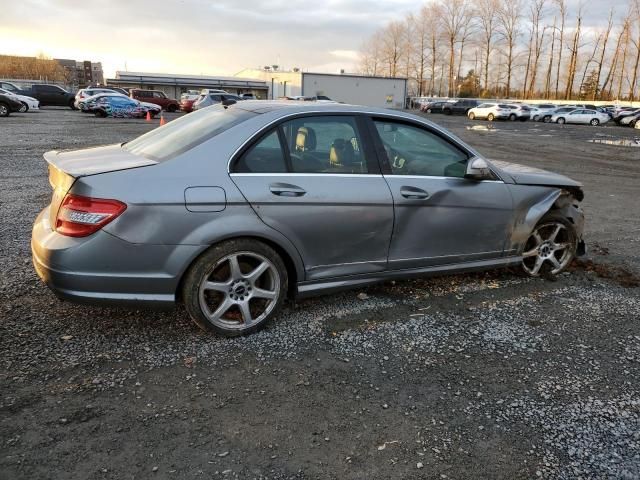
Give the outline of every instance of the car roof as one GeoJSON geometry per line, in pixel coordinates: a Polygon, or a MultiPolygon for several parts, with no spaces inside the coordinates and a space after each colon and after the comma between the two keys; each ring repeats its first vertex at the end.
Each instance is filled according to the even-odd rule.
{"type": "Polygon", "coordinates": [[[325,113],[360,113],[383,114],[405,115],[413,117],[412,115],[399,111],[376,107],[371,107],[337,103],[331,103],[312,101],[303,102],[292,100],[246,100],[235,104],[232,107],[256,113],[266,113],[274,111],[282,112],[283,116],[285,114],[314,112],[325,113]]]}

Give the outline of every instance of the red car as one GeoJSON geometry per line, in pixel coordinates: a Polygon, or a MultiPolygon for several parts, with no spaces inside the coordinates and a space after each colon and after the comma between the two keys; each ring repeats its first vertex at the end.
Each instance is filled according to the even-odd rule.
{"type": "Polygon", "coordinates": [[[183,112],[188,113],[193,111],[193,106],[194,102],[198,99],[200,93],[194,93],[186,92],[181,95],[180,100],[180,108],[183,112]]]}
{"type": "Polygon", "coordinates": [[[137,100],[158,105],[164,110],[171,112],[175,112],[180,108],[180,104],[174,99],[167,97],[164,92],[152,90],[132,89],[130,91],[130,97],[137,100]]]}

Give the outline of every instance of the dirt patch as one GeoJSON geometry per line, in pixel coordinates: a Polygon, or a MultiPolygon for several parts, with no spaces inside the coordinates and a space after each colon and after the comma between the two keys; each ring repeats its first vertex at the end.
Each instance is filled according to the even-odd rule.
{"type": "Polygon", "coordinates": [[[597,263],[590,259],[576,259],[570,267],[569,271],[581,271],[594,272],[598,277],[611,280],[626,288],[635,288],[640,287],[640,276],[639,276],[625,267],[607,264],[597,263]]]}

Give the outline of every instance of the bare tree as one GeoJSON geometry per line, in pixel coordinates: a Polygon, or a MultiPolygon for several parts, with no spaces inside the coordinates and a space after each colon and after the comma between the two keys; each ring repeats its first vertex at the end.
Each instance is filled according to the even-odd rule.
{"type": "Polygon", "coordinates": [[[531,69],[531,75],[528,93],[525,94],[525,98],[529,98],[534,95],[537,76],[539,60],[542,53],[545,33],[547,28],[545,27],[541,29],[540,25],[546,0],[535,0],[531,8],[531,15],[532,27],[534,34],[533,57],[531,69]]]}
{"type": "Polygon", "coordinates": [[[577,61],[579,52],[582,21],[582,10],[583,6],[582,2],[579,6],[577,14],[576,27],[574,31],[572,45],[569,49],[571,53],[569,64],[569,67],[565,92],[565,99],[570,99],[572,94],[577,65],[577,61]]]}
{"type": "Polygon", "coordinates": [[[614,81],[615,76],[617,71],[618,61],[622,45],[622,40],[624,35],[626,31],[626,23],[625,23],[619,34],[617,39],[616,46],[609,70],[606,77],[602,88],[602,92],[606,92],[606,97],[611,98],[614,81]]]}
{"type": "Polygon", "coordinates": [[[521,20],[522,4],[522,0],[501,0],[500,6],[497,13],[498,23],[498,33],[504,41],[506,45],[506,81],[505,96],[510,98],[511,92],[511,85],[516,55],[516,43],[520,33],[519,29],[521,20]]]}
{"type": "Polygon", "coordinates": [[[640,63],[640,0],[635,0],[632,9],[633,14],[634,22],[636,26],[636,37],[631,40],[636,50],[636,55],[634,63],[632,80],[630,86],[630,94],[629,96],[632,103],[635,99],[635,91],[637,83],[638,78],[640,63]]]}
{"type": "Polygon", "coordinates": [[[388,67],[387,73],[389,77],[396,77],[397,75],[403,49],[404,37],[404,27],[402,22],[394,21],[389,23],[382,33],[382,55],[388,67]]]}
{"type": "Polygon", "coordinates": [[[454,77],[455,75],[455,49],[456,45],[460,40],[461,35],[465,30],[471,20],[471,9],[468,0],[449,0],[441,5],[443,15],[442,19],[443,25],[443,29],[449,50],[448,90],[450,96],[455,93],[454,77]]]}
{"type": "Polygon", "coordinates": [[[606,53],[607,44],[609,39],[613,24],[613,16],[614,10],[611,8],[608,20],[607,27],[604,34],[603,44],[600,57],[597,62],[597,66],[595,79],[596,87],[593,93],[592,100],[596,100],[598,95],[601,75],[605,57],[606,53]]]}
{"type": "MultiPolygon", "coordinates": [[[[579,84],[580,86],[584,85],[587,74],[589,67],[594,60],[596,56],[603,35],[599,34],[596,39],[592,54],[586,62],[584,68],[581,80],[579,84]]],[[[595,90],[597,93],[597,83],[595,90]]]]}
{"type": "Polygon", "coordinates": [[[560,70],[562,61],[562,57],[564,41],[564,32],[566,19],[567,15],[566,0],[555,0],[559,10],[560,18],[559,45],[557,66],[556,73],[555,94],[554,98],[558,99],[559,92],[560,70]]]}
{"type": "Polygon", "coordinates": [[[557,27],[557,19],[558,18],[554,17],[554,23],[552,28],[552,39],[550,52],[549,57],[549,62],[545,80],[544,95],[545,100],[550,98],[551,78],[553,66],[555,46],[555,42],[557,27]]]}
{"type": "Polygon", "coordinates": [[[622,98],[622,91],[624,78],[628,52],[630,45],[630,39],[631,17],[632,13],[631,8],[629,14],[626,18],[625,17],[623,30],[624,34],[624,44],[622,60],[620,64],[621,68],[618,85],[617,94],[616,98],[622,98]]]}
{"type": "Polygon", "coordinates": [[[498,19],[499,0],[478,0],[477,7],[478,22],[480,33],[480,37],[483,49],[483,58],[484,62],[483,67],[483,87],[485,91],[489,91],[489,65],[494,46],[496,31],[496,27],[498,19]]]}

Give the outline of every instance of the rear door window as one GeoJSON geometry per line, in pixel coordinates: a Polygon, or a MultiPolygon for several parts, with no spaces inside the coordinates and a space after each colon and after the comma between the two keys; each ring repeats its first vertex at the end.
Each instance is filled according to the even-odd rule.
{"type": "Polygon", "coordinates": [[[313,116],[294,119],[283,124],[283,129],[288,149],[290,153],[292,173],[325,173],[364,174],[368,173],[367,160],[362,145],[361,137],[355,118],[350,116],[313,116]]]}
{"type": "Polygon", "coordinates": [[[287,172],[284,149],[282,147],[277,129],[274,129],[266,134],[238,159],[235,165],[234,172],[239,173],[283,173],[287,172]]]}

